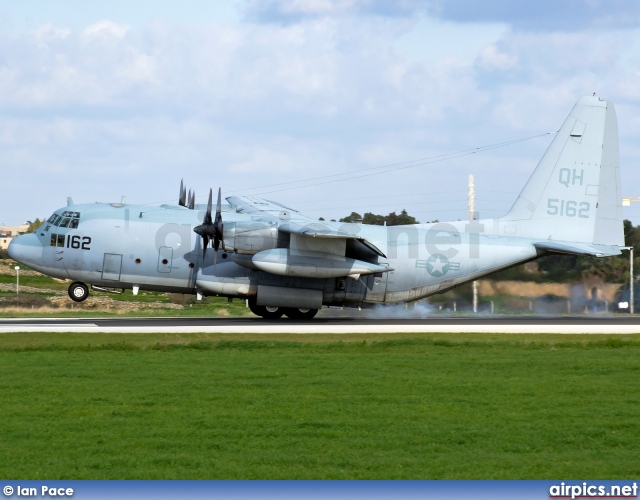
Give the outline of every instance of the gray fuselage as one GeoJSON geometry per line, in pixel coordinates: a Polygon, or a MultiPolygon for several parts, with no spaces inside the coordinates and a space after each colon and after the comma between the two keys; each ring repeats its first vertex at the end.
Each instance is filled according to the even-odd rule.
{"type": "MultiPolygon", "coordinates": [[[[277,275],[259,270],[242,262],[251,257],[219,250],[214,268],[214,251],[210,248],[203,261],[202,240],[192,229],[203,221],[204,211],[200,205],[193,210],[178,206],[156,207],[97,203],[60,208],[52,217],[72,210],[80,216],[76,228],[60,227],[46,222],[34,235],[26,235],[15,240],[13,252],[24,263],[50,276],[78,281],[105,288],[152,290],[189,294],[216,295],[246,298],[255,295],[259,285],[306,290],[321,290],[323,305],[373,304],[412,301],[437,293],[491,272],[533,259],[540,254],[531,240],[512,234],[517,228],[499,219],[400,226],[375,226],[346,223],[322,223],[336,229],[362,236],[379,248],[386,257],[380,257],[356,242],[345,251],[348,255],[392,270],[354,277],[344,276],[326,278],[277,275]]],[[[226,207],[223,213],[225,224],[250,222],[257,218],[226,207]]],[[[285,238],[281,246],[289,245],[290,238],[285,238]]],[[[261,241],[256,241],[256,249],[261,248],[261,241]]]]}

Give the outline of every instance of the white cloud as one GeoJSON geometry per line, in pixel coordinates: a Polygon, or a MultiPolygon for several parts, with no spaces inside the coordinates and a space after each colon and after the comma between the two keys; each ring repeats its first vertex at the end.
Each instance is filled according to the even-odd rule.
{"type": "Polygon", "coordinates": [[[294,14],[294,13],[310,15],[333,15],[350,11],[360,3],[356,0],[293,0],[289,2],[283,2],[281,6],[282,12],[286,14],[294,14]]]}
{"type": "MultiPolygon", "coordinates": [[[[220,184],[225,192],[351,171],[457,151],[557,129],[578,97],[595,91],[620,102],[621,137],[628,142],[640,125],[628,109],[639,109],[637,32],[630,30],[545,34],[474,25],[475,41],[457,42],[465,24],[449,32],[433,20],[417,21],[409,15],[381,15],[381,3],[319,1],[315,3],[278,3],[284,8],[307,13],[295,23],[260,22],[179,24],[157,19],[143,29],[105,19],[76,30],[48,23],[27,34],[0,36],[0,130],[1,163],[9,196],[2,208],[17,220],[45,215],[71,195],[79,202],[128,196],[130,202],[173,200],[181,177],[202,195],[220,184]],[[16,194],[24,183],[27,172],[34,197],[27,206],[16,194]],[[424,44],[440,44],[428,57],[419,57],[424,44]]],[[[460,203],[459,212],[437,212],[436,200],[450,211],[453,198],[446,193],[466,189],[466,174],[475,172],[479,195],[499,182],[518,192],[549,141],[542,139],[482,156],[468,156],[381,176],[368,176],[338,183],[271,193],[268,197],[302,209],[324,203],[318,216],[337,217],[351,211],[331,212],[331,201],[358,196],[380,204],[380,211],[402,210],[402,196],[425,201],[409,211],[422,220],[465,217],[466,203],[460,203]]]]}
{"type": "Polygon", "coordinates": [[[508,54],[501,52],[495,44],[485,46],[481,51],[479,57],[480,63],[484,68],[506,70],[514,67],[518,61],[517,56],[508,54]]]}
{"type": "Polygon", "coordinates": [[[82,32],[83,36],[89,39],[107,39],[111,38],[120,39],[125,37],[129,31],[129,26],[125,25],[121,25],[108,20],[102,20],[94,24],[87,26],[82,32]]]}
{"type": "Polygon", "coordinates": [[[303,22],[310,20],[329,17],[372,16],[398,18],[415,17],[423,8],[421,0],[398,0],[391,2],[387,0],[246,0],[244,7],[244,18],[254,22],[284,24],[303,22]]]}
{"type": "Polygon", "coordinates": [[[37,28],[32,31],[33,35],[36,39],[42,43],[46,44],[58,40],[63,40],[71,35],[71,30],[67,28],[54,26],[52,23],[47,23],[37,28]]]}

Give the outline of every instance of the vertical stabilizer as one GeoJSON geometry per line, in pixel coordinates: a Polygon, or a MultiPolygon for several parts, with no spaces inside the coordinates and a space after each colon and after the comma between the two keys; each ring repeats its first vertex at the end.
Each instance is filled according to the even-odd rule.
{"type": "Polygon", "coordinates": [[[502,220],[516,226],[518,236],[557,241],[566,241],[602,245],[624,245],[619,163],[617,121],[613,103],[594,96],[579,99],[517,199],[511,210],[502,220]]]}

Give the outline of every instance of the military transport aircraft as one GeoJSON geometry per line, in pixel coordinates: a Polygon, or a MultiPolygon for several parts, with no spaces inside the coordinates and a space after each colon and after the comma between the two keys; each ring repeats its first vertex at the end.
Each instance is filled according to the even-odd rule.
{"type": "Polygon", "coordinates": [[[387,227],[316,221],[278,203],[248,196],[227,198],[223,206],[219,189],[214,213],[211,190],[208,205],[195,205],[195,194],[181,186],[178,204],[154,207],[117,203],[74,204],[70,197],[67,206],[58,210],[35,233],[14,237],[8,249],[10,257],[47,275],[72,280],[68,296],[79,303],[87,298],[89,284],[94,290],[116,292],[150,290],[245,299],[254,314],[273,320],[284,315],[297,319],[311,319],[322,306],[361,306],[412,301],[442,292],[485,275],[551,253],[603,256],[618,255],[624,242],[621,206],[617,121],[613,103],[594,96],[579,99],[514,204],[503,218],[387,227]]]}

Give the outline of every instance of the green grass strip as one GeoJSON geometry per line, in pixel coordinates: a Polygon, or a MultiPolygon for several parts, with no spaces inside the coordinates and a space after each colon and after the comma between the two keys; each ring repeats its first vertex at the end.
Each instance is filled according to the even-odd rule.
{"type": "Polygon", "coordinates": [[[330,336],[190,334],[1,334],[0,339],[0,477],[22,479],[558,479],[600,478],[625,479],[640,474],[640,402],[640,336],[518,335],[482,334],[397,334],[330,336]]]}

